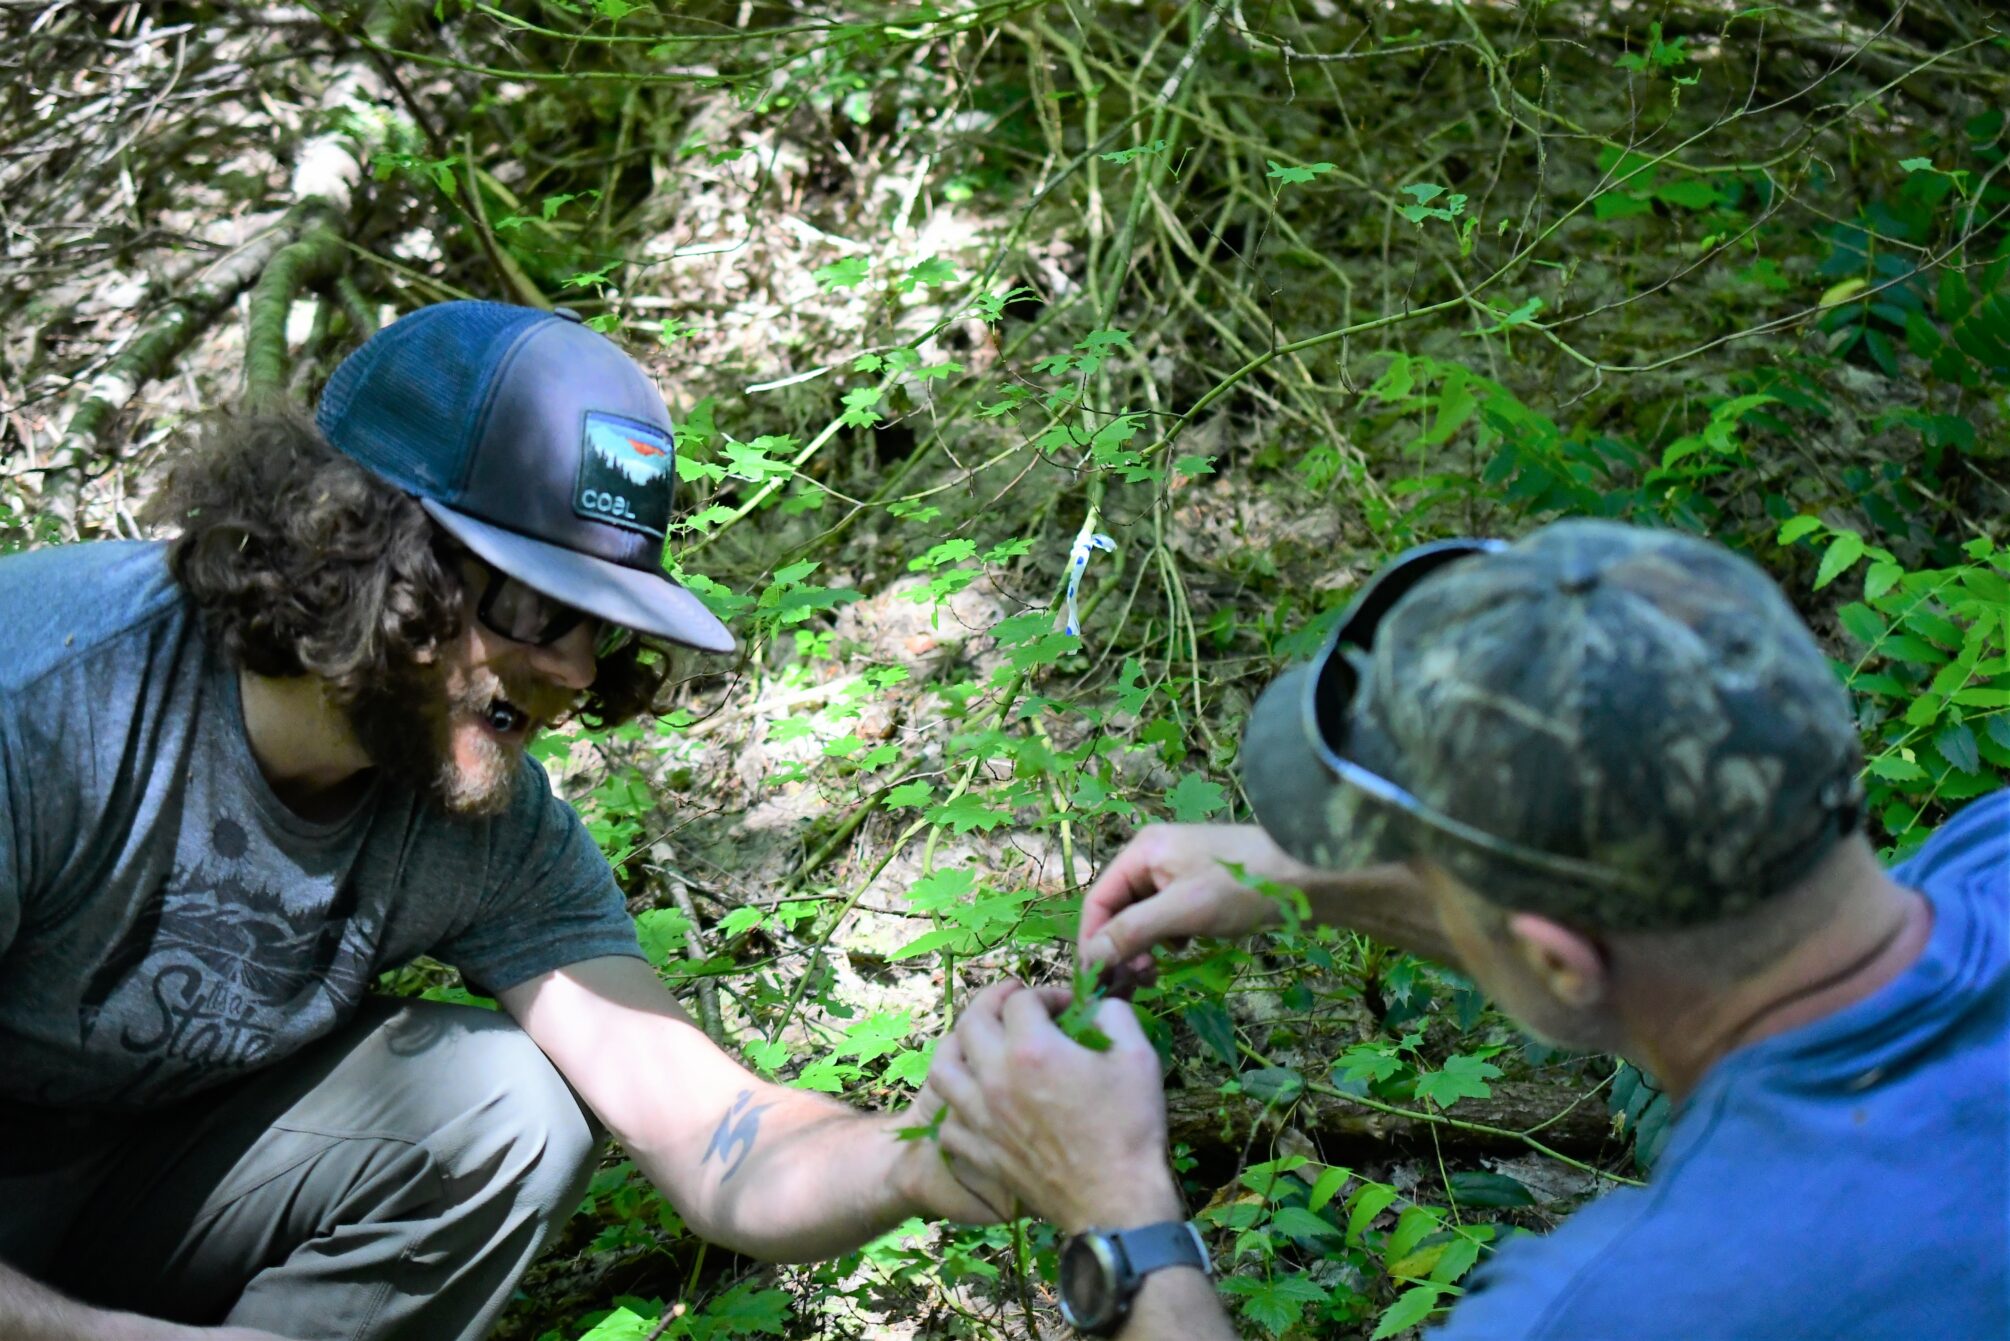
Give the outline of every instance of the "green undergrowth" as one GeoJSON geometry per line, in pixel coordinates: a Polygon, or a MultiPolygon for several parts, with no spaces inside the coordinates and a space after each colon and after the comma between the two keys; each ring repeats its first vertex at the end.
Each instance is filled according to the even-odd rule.
{"type": "MultiPolygon", "coordinates": [[[[2010,779],[2010,243],[2002,37],[1946,19],[1874,28],[1789,8],[1397,5],[1338,21],[1304,6],[1085,10],[1061,4],[668,10],[622,0],[442,6],[421,50],[387,53],[419,86],[474,95],[444,155],[395,110],[359,120],[385,209],[444,238],[429,282],[494,290],[511,273],[669,370],[676,404],[680,517],[668,556],[744,649],[661,724],[557,741],[551,755],[631,897],[651,961],[756,1071],[875,1108],[912,1095],[963,994],[1004,972],[1065,981],[1082,880],[1139,824],[1246,818],[1234,764],[1248,704],[1282,665],[1315,649],[1360,577],[1413,542],[1457,533],[1515,535],[1558,515],[1603,515],[1709,534],[1764,563],[1816,625],[1858,706],[1874,841],[1901,858],[1957,805],[2010,779]],[[754,890],[710,843],[752,842],[720,809],[786,802],[801,813],[754,890]],[[735,284],[707,289],[673,252],[713,226],[679,223],[731,199],[719,246],[751,238],[735,284]],[[766,356],[729,342],[747,283],[785,295],[766,356]]],[[[1668,1129],[1668,1101],[1634,1068],[1538,1049],[1459,977],[1340,931],[1295,926],[1251,943],[1183,949],[1135,1000],[1183,1101],[1244,1118],[1190,1134],[1178,1160],[1239,1321],[1251,1335],[1393,1337],[1440,1314],[1504,1238],[1546,1229],[1582,1195],[1646,1174],[1668,1129]],[[1535,1081],[1612,1119],[1604,1146],[1553,1151],[1541,1122],[1483,1131],[1498,1084],[1535,1081]],[[1406,1123],[1400,1142],[1328,1139],[1317,1114],[1338,1109],[1406,1123]],[[1505,1147],[1582,1179],[1561,1196],[1496,1167],[1505,1147]]],[[[1043,1227],[903,1228],[837,1263],[773,1273],[703,1252],[628,1164],[612,1163],[504,1330],[549,1341],[778,1334],[1028,1336],[1053,1327],[1054,1241],[1043,1227]]]]}

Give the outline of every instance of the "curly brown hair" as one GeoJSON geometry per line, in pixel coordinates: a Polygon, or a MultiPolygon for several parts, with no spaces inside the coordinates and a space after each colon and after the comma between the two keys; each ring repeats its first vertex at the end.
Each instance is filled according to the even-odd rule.
{"type": "MultiPolygon", "coordinates": [[[[180,528],[169,547],[170,572],[199,609],[207,632],[236,663],[255,674],[274,677],[317,675],[338,704],[353,705],[370,686],[408,679],[463,629],[463,585],[458,573],[459,546],[413,498],[331,447],[307,417],[287,410],[213,413],[197,424],[192,440],[142,514],[151,525],[180,528]]],[[[662,647],[633,641],[599,661],[594,682],[572,709],[589,727],[604,728],[659,712],[671,663],[662,647]]]]}

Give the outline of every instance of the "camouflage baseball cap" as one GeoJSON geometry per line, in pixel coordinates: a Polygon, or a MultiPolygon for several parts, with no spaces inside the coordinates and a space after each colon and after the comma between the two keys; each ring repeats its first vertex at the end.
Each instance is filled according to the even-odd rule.
{"type": "Polygon", "coordinates": [[[1402,556],[1362,589],[1320,656],[1278,678],[1257,703],[1242,748],[1244,782],[1259,821],[1291,856],[1321,868],[1342,869],[1422,855],[1440,864],[1491,902],[1601,931],[1673,929],[1737,915],[1790,886],[1856,824],[1862,801],[1860,748],[1846,694],[1808,630],[1776,585],[1752,562],[1693,535],[1575,519],[1547,526],[1510,547],[1487,541],[1443,541],[1402,556]]]}

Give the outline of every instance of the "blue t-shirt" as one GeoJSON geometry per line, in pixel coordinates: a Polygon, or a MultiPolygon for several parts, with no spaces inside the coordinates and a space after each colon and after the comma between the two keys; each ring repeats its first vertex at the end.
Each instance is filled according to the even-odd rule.
{"type": "Polygon", "coordinates": [[[351,1018],[375,976],[424,952],[437,955],[493,991],[586,958],[641,953],[610,869],[572,812],[528,758],[508,810],[488,820],[449,817],[407,786],[380,780],[350,814],[325,824],[292,813],[264,781],[245,736],[236,669],[203,634],[193,607],[170,578],[160,545],[111,542],[57,547],[0,559],[0,1101],[50,1108],[139,1108],[197,1092],[278,1060],[351,1018]]]}
{"type": "Polygon", "coordinates": [[[1576,1213],[1555,1234],[1513,1241],[1479,1272],[1432,1341],[1858,1341],[1973,1341],[2010,1336],[2010,791],[1973,801],[1892,876],[1930,899],[1936,920],[1922,957],[1879,992],[1831,1016],[1735,1051],[1715,1064],[1682,1109],[1647,1188],[1618,1190],[1576,1213]]]}

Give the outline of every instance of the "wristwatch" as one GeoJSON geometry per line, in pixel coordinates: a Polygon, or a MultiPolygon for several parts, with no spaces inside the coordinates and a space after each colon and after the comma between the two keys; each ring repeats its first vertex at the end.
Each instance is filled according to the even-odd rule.
{"type": "Polygon", "coordinates": [[[1164,1221],[1124,1230],[1091,1229],[1069,1237],[1061,1247],[1059,1277],[1062,1315],[1078,1332],[1095,1337],[1113,1336],[1122,1326],[1146,1275],[1167,1267],[1193,1266],[1211,1278],[1214,1273],[1204,1244],[1196,1227],[1189,1221],[1164,1221]]]}

